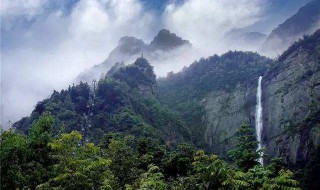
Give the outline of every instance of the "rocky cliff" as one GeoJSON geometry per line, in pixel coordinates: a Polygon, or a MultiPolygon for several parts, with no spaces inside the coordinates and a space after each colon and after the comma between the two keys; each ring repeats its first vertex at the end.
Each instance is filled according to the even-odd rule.
{"type": "Polygon", "coordinates": [[[212,92],[207,96],[203,99],[202,104],[205,110],[205,114],[204,118],[206,125],[204,136],[205,140],[213,152],[225,158],[230,149],[234,146],[235,136],[238,129],[243,123],[251,125],[249,126],[254,126],[255,104],[255,93],[256,85],[252,84],[248,86],[244,85],[238,85],[234,91],[230,93],[231,92],[222,91],[212,92]]]}
{"type": "Polygon", "coordinates": [[[302,165],[311,157],[315,150],[316,146],[320,145],[320,30],[312,36],[295,44],[281,57],[277,66],[265,74],[263,83],[264,95],[264,142],[266,146],[266,153],[272,157],[280,156],[284,158],[287,163],[302,165]]]}
{"type": "Polygon", "coordinates": [[[157,95],[162,102],[166,104],[172,109],[180,113],[182,118],[193,132],[195,145],[201,141],[205,141],[211,151],[224,157],[233,145],[233,137],[240,126],[244,123],[254,125],[254,118],[255,96],[258,77],[264,73],[272,62],[272,60],[254,53],[248,52],[229,52],[220,56],[215,55],[206,59],[202,59],[194,63],[177,74],[171,73],[166,79],[162,79],[158,81],[159,86],[157,95]]]}
{"type": "MultiPolygon", "coordinates": [[[[286,163],[298,166],[304,166],[316,152],[316,147],[320,145],[320,30],[313,35],[302,40],[296,43],[287,50],[279,59],[264,75],[262,83],[264,127],[263,130],[263,143],[266,149],[266,162],[275,157],[282,157],[286,163]]],[[[248,124],[254,127],[257,83],[258,83],[258,76],[255,80],[247,78],[249,82],[239,85],[230,92],[221,91],[212,91],[203,99],[202,104],[205,109],[205,115],[204,120],[206,124],[206,129],[204,135],[205,140],[210,146],[212,151],[222,156],[226,156],[227,153],[234,144],[233,140],[239,126],[244,123],[248,124]]]]}

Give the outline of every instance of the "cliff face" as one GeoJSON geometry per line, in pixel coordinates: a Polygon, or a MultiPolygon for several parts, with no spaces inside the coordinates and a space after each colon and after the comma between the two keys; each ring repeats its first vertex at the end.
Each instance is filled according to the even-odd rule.
{"type": "Polygon", "coordinates": [[[220,56],[215,55],[206,59],[202,59],[194,63],[179,73],[172,73],[165,79],[158,80],[158,88],[157,96],[162,103],[166,104],[172,109],[180,114],[182,119],[193,133],[194,143],[203,148],[209,145],[212,152],[225,156],[227,152],[231,147],[233,143],[231,138],[241,124],[246,123],[254,124],[255,95],[258,79],[267,69],[272,62],[270,59],[251,52],[229,52],[220,56]]]}
{"type": "MultiPolygon", "coordinates": [[[[312,36],[304,40],[297,43],[287,50],[275,65],[264,74],[262,85],[262,98],[264,123],[263,136],[263,143],[266,148],[266,154],[270,157],[265,160],[268,162],[270,158],[281,157],[289,164],[298,165],[305,165],[315,152],[316,147],[320,145],[320,33],[319,31],[312,36]]],[[[203,100],[202,104],[206,111],[204,119],[206,126],[204,139],[210,146],[213,152],[225,156],[234,144],[233,140],[238,128],[241,124],[246,123],[254,127],[255,116],[256,94],[258,78],[255,81],[251,80],[248,84],[239,85],[231,92],[218,91],[212,92],[203,100]]]]}
{"type": "Polygon", "coordinates": [[[317,32],[312,39],[314,45],[308,47],[307,43],[302,42],[288,52],[286,56],[281,58],[282,60],[277,67],[271,70],[265,74],[263,85],[264,91],[264,141],[266,145],[267,154],[272,157],[279,156],[283,157],[287,163],[296,164],[302,164],[311,157],[316,146],[320,145],[320,122],[319,118],[320,102],[320,32],[317,32]]]}
{"type": "Polygon", "coordinates": [[[204,135],[205,140],[209,145],[210,149],[216,154],[218,154],[224,157],[226,156],[228,151],[233,147],[235,138],[233,138],[237,131],[240,126],[244,123],[254,126],[255,102],[255,85],[251,85],[249,86],[237,86],[235,90],[232,92],[219,91],[210,93],[203,101],[202,104],[204,107],[206,113],[204,119],[205,119],[206,127],[204,135]]]}

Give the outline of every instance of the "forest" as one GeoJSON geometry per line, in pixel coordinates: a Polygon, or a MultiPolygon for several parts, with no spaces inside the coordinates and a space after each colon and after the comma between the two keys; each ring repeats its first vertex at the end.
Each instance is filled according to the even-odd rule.
{"type": "Polygon", "coordinates": [[[254,128],[246,123],[236,127],[238,131],[232,138],[236,143],[225,158],[212,153],[211,149],[201,139],[202,119],[203,109],[195,102],[200,99],[198,94],[191,93],[200,91],[204,95],[207,89],[217,89],[232,90],[238,81],[244,81],[243,75],[250,72],[253,77],[274,64],[270,60],[253,53],[229,52],[221,57],[214,56],[206,60],[201,60],[180,73],[168,76],[167,80],[161,79],[157,81],[152,67],[145,58],[140,57],[132,65],[115,64],[105,78],[93,82],[92,86],[86,83],[69,86],[69,88],[60,92],[54,91],[51,97],[38,103],[30,116],[18,121],[10,130],[1,132],[1,188],[6,189],[158,189],[175,189],[179,190],[190,189],[268,189],[272,190],[283,189],[294,190],[306,188],[316,188],[319,183],[315,180],[320,167],[319,156],[316,156],[304,170],[290,167],[281,158],[270,158],[262,149],[257,151],[257,143],[254,128]],[[232,75],[234,80],[206,83],[202,76],[218,77],[221,75],[232,75]],[[272,160],[263,165],[258,161],[261,156],[272,160]],[[194,78],[192,82],[187,83],[188,78],[194,78]],[[179,105],[171,110],[170,105],[179,105]],[[211,75],[212,71],[220,74],[211,75]],[[237,75],[236,69],[242,75],[237,75]]]}
{"type": "Polygon", "coordinates": [[[104,135],[95,143],[87,142],[79,131],[73,131],[69,133],[53,133],[54,117],[47,113],[43,113],[33,125],[28,135],[17,133],[12,130],[6,131],[1,134],[1,184],[3,189],[127,189],[153,189],[157,190],[170,189],[180,190],[187,189],[266,189],[275,190],[279,189],[298,190],[300,186],[292,171],[288,170],[280,159],[274,159],[269,165],[263,166],[256,160],[262,155],[261,151],[256,152],[257,143],[255,139],[254,131],[247,125],[240,126],[237,137],[239,142],[229,154],[231,162],[224,161],[214,154],[208,154],[188,143],[179,144],[173,148],[153,138],[129,136],[118,133],[108,133],[104,135]]]}

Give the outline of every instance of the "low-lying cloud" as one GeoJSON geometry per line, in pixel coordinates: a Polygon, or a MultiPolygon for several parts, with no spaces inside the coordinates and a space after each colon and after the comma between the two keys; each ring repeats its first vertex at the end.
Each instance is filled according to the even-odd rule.
{"type": "Polygon", "coordinates": [[[227,0],[229,1],[221,0],[189,0],[180,6],[173,3],[168,5],[164,14],[164,20],[165,26],[169,28],[174,32],[183,37],[189,40],[206,55],[209,55],[213,53],[222,53],[233,48],[225,45],[223,37],[229,31],[246,27],[254,24],[261,19],[267,3],[263,0],[227,0]]]}
{"type": "Polygon", "coordinates": [[[3,0],[1,8],[1,19],[2,23],[1,30],[3,39],[1,43],[2,50],[1,53],[1,124],[6,127],[9,120],[13,122],[22,117],[29,115],[37,101],[39,101],[49,96],[53,90],[59,90],[68,86],[80,72],[93,66],[103,61],[111,50],[115,47],[120,37],[127,35],[137,36],[139,38],[150,39],[155,31],[153,13],[144,11],[140,2],[136,0],[81,0],[74,4],[70,12],[66,14],[60,9],[50,10],[51,1],[47,0],[25,1],[19,1],[3,0]]]}
{"type": "Polygon", "coordinates": [[[193,51],[180,49],[163,55],[163,59],[158,60],[154,63],[156,72],[161,76],[170,71],[177,71],[190,64],[196,59],[209,56],[215,53],[221,54],[231,49],[241,49],[241,47],[235,47],[231,44],[225,45],[223,37],[226,32],[237,29],[241,29],[254,24],[263,18],[266,0],[201,0],[168,1],[165,10],[162,14],[156,14],[150,9],[145,9],[144,4],[139,0],[73,0],[67,1],[59,0],[55,1],[45,0],[2,0],[1,13],[1,48],[1,85],[2,89],[1,96],[1,124],[6,127],[9,120],[13,122],[24,116],[29,115],[35,104],[45,98],[50,96],[53,90],[59,90],[71,84],[79,73],[105,60],[112,49],[116,47],[119,39],[123,36],[133,36],[149,42],[161,28],[166,28],[192,43],[194,47],[193,51]]]}

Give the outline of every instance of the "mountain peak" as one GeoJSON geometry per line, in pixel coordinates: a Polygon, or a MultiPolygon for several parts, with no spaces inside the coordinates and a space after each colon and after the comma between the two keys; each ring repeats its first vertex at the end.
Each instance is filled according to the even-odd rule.
{"type": "Polygon", "coordinates": [[[155,49],[165,50],[169,50],[175,48],[179,46],[186,45],[191,45],[188,40],[184,40],[180,37],[166,29],[161,29],[157,35],[150,44],[151,47],[155,49]]]}

